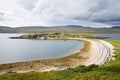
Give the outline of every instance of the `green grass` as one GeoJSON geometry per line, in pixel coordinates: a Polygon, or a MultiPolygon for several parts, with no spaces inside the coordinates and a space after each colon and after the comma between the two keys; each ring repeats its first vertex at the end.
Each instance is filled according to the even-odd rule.
{"type": "Polygon", "coordinates": [[[99,37],[98,37],[92,34],[84,34],[72,33],[65,33],[65,35],[69,38],[101,38],[99,37]]]}
{"type": "Polygon", "coordinates": [[[108,66],[119,66],[120,68],[120,40],[110,40],[107,42],[109,42],[114,45],[112,46],[116,46],[115,47],[116,52],[115,50],[116,57],[115,55],[115,60],[111,61],[105,65],[108,66]]]}
{"type": "Polygon", "coordinates": [[[96,39],[100,39],[104,37],[100,37],[92,34],[84,34],[80,33],[82,34],[74,33],[60,33],[52,32],[50,33],[41,33],[37,34],[39,33],[35,34],[31,34],[23,35],[20,37],[31,39],[37,39],[38,37],[42,37],[53,38],[57,39],[70,38],[90,38],[94,39],[92,38],[96,39]]]}
{"type": "Polygon", "coordinates": [[[8,74],[2,75],[0,76],[0,80],[120,80],[120,40],[109,40],[107,41],[114,45],[116,50],[115,55],[116,53],[115,59],[114,61],[110,61],[108,62],[104,65],[100,67],[95,65],[87,66],[89,67],[81,66],[75,68],[71,68],[66,70],[61,71],[57,71],[43,72],[32,72],[20,74],[8,74]]]}

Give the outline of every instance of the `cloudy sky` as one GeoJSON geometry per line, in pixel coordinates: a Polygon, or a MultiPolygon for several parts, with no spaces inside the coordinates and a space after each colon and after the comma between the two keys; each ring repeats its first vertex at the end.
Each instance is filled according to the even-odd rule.
{"type": "Polygon", "coordinates": [[[19,26],[44,26],[63,25],[81,25],[85,26],[102,27],[109,27],[115,25],[120,25],[120,0],[0,0],[0,25],[16,27],[19,26]]]}

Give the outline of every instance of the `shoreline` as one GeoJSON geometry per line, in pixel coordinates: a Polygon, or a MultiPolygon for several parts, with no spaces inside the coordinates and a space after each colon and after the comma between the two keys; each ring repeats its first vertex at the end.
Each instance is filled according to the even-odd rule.
{"type": "MultiPolygon", "coordinates": [[[[101,65],[105,63],[107,60],[108,62],[108,58],[110,59],[109,57],[113,55],[112,53],[115,52],[111,50],[115,48],[110,44],[108,45],[109,44],[104,42],[106,41],[101,40],[88,39],[72,38],[69,40],[79,40],[83,42],[84,42],[84,47],[78,52],[74,54],[60,58],[50,59],[36,60],[24,62],[19,62],[15,63],[5,64],[0,65],[0,74],[15,73],[24,73],[33,71],[37,72],[41,72],[55,70],[63,70],[68,68],[72,68],[76,67],[80,65],[85,65],[87,66],[93,64],[101,65]],[[99,42],[100,41],[100,43],[108,44],[106,45],[109,49],[110,48],[111,51],[109,55],[108,54],[107,52],[106,55],[108,55],[106,60],[103,63],[102,60],[100,64],[100,61],[94,62],[96,61],[92,59],[95,58],[99,60],[100,57],[94,57],[96,56],[94,55],[98,56],[98,55],[103,53],[95,52],[97,50],[94,50],[94,48],[98,48],[98,46],[97,46],[99,42]]],[[[106,58],[105,56],[102,58],[106,58]]],[[[101,46],[103,46],[102,44],[101,46]]],[[[99,45],[100,47],[100,44],[99,45]]]]}
{"type": "MultiPolygon", "coordinates": [[[[2,59],[0,65],[5,64],[9,64],[22,62],[26,62],[40,60],[49,59],[53,59],[60,58],[74,54],[78,52],[84,47],[84,43],[80,41],[74,40],[66,40],[67,41],[61,40],[55,40],[55,41],[59,41],[56,43],[58,43],[62,46],[61,47],[64,45],[65,42],[65,44],[70,42],[71,44],[71,41],[74,43],[75,42],[74,46],[73,44],[69,46],[71,47],[68,47],[69,43],[68,45],[66,45],[65,49],[66,49],[65,51],[63,46],[62,50],[64,51],[59,51],[59,50],[57,51],[55,49],[59,49],[60,48],[56,48],[60,46],[59,45],[54,48],[52,48],[53,51],[51,52],[49,53],[49,51],[47,51],[47,54],[50,54],[52,55],[52,52],[54,52],[54,49],[56,51],[55,54],[56,55],[51,56],[49,55],[48,56],[47,58],[46,56],[44,57],[45,56],[41,57],[43,55],[42,54],[41,49],[38,53],[38,55],[41,55],[41,56],[37,57],[38,58],[33,57],[32,59],[17,59],[13,61],[11,61],[7,60],[2,62],[2,59]],[[60,41],[62,41],[61,44],[58,42],[60,41]],[[62,43],[63,45],[61,45],[62,43]],[[67,46],[68,48],[66,48],[67,46]]],[[[54,40],[48,40],[49,41],[52,41],[54,43],[54,40]]],[[[46,51],[48,49],[50,48],[47,48],[47,49],[44,47],[46,51]]],[[[37,42],[42,41],[40,40],[36,40],[39,41],[37,42]]],[[[43,41],[47,41],[47,40],[42,40],[43,41]]],[[[26,56],[30,56],[28,55],[30,54],[26,55],[26,56]]],[[[15,55],[11,56],[14,57],[14,56],[15,55]]],[[[40,48],[39,46],[38,49],[40,48]]],[[[32,50],[28,51],[29,52],[32,50]]],[[[17,57],[19,58],[19,56],[17,57]]],[[[34,55],[34,52],[33,53],[34,55]]]]}
{"type": "Polygon", "coordinates": [[[88,66],[92,64],[95,64],[100,66],[106,63],[107,61],[114,60],[115,53],[114,55],[115,49],[114,51],[115,47],[113,45],[106,41],[102,40],[91,40],[92,46],[90,52],[91,56],[90,54],[90,58],[87,62],[86,61],[84,65],[88,66]]]}

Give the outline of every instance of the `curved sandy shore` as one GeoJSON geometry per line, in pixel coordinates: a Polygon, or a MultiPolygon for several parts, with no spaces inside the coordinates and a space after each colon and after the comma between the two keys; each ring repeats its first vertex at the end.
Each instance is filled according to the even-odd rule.
{"type": "MultiPolygon", "coordinates": [[[[89,58],[88,59],[84,61],[82,65],[88,66],[94,64],[99,65],[99,66],[104,64],[106,62],[110,60],[114,59],[115,54],[114,56],[113,52],[114,54],[114,47],[109,43],[103,40],[93,39],[86,39],[80,38],[82,39],[74,38],[74,40],[82,40],[87,41],[91,43],[90,48],[91,49],[87,52],[86,52],[83,54],[82,55],[86,57],[87,56],[89,55],[89,58]]],[[[60,67],[62,68],[56,67],[51,67],[43,70],[41,70],[42,72],[46,71],[57,70],[64,70],[70,67],[60,67]]],[[[74,62],[74,64],[81,65],[81,62],[74,62]]]]}
{"type": "Polygon", "coordinates": [[[68,56],[70,58],[65,57],[65,58],[58,59],[42,60],[27,62],[23,63],[25,62],[16,63],[5,65],[1,65],[0,69],[0,74],[13,73],[24,73],[32,71],[41,72],[55,70],[64,70],[64,69],[76,67],[80,65],[84,65],[88,66],[92,64],[94,64],[99,65],[99,66],[104,64],[106,62],[114,58],[114,47],[109,43],[105,41],[96,39],[92,39],[78,38],[73,38],[70,40],[81,40],[85,41],[90,42],[90,45],[88,51],[83,52],[81,51],[75,54],[68,56]],[[64,66],[63,67],[65,60],[68,65],[73,65],[71,66],[64,66]],[[16,67],[17,66],[19,67],[16,67]]]}
{"type": "Polygon", "coordinates": [[[90,42],[91,44],[91,48],[89,52],[90,55],[88,61],[83,64],[87,66],[93,64],[99,65],[102,65],[106,62],[114,58],[114,53],[113,55],[114,51],[114,47],[109,43],[103,40],[99,40],[89,39],[84,39],[90,42]]]}
{"type": "MultiPolygon", "coordinates": [[[[104,64],[106,62],[110,60],[114,59],[115,54],[114,53],[114,46],[107,42],[103,40],[93,39],[85,39],[81,38],[81,39],[76,38],[72,38],[72,39],[77,40],[82,40],[87,41],[91,43],[90,48],[90,49],[87,53],[86,51],[86,56],[85,57],[89,55],[89,59],[88,57],[87,61],[85,61],[82,65],[83,65],[88,66],[94,64],[99,65],[99,66],[104,64]]],[[[43,71],[59,70],[64,70],[70,67],[61,67],[63,68],[56,67],[52,67],[44,70],[41,71],[45,72],[43,71]]],[[[79,64],[79,62],[76,62],[75,64],[78,63],[76,64],[80,65],[82,64],[79,64]]]]}

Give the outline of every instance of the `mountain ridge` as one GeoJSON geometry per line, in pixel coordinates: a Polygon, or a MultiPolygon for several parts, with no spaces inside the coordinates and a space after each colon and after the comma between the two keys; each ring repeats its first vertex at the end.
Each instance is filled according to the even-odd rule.
{"type": "Polygon", "coordinates": [[[120,28],[114,28],[116,27],[108,28],[100,28],[86,27],[78,25],[69,25],[65,26],[55,26],[51,27],[39,26],[30,26],[18,27],[14,28],[6,26],[0,26],[0,33],[34,33],[49,32],[66,32],[81,33],[120,33],[120,28]]]}

